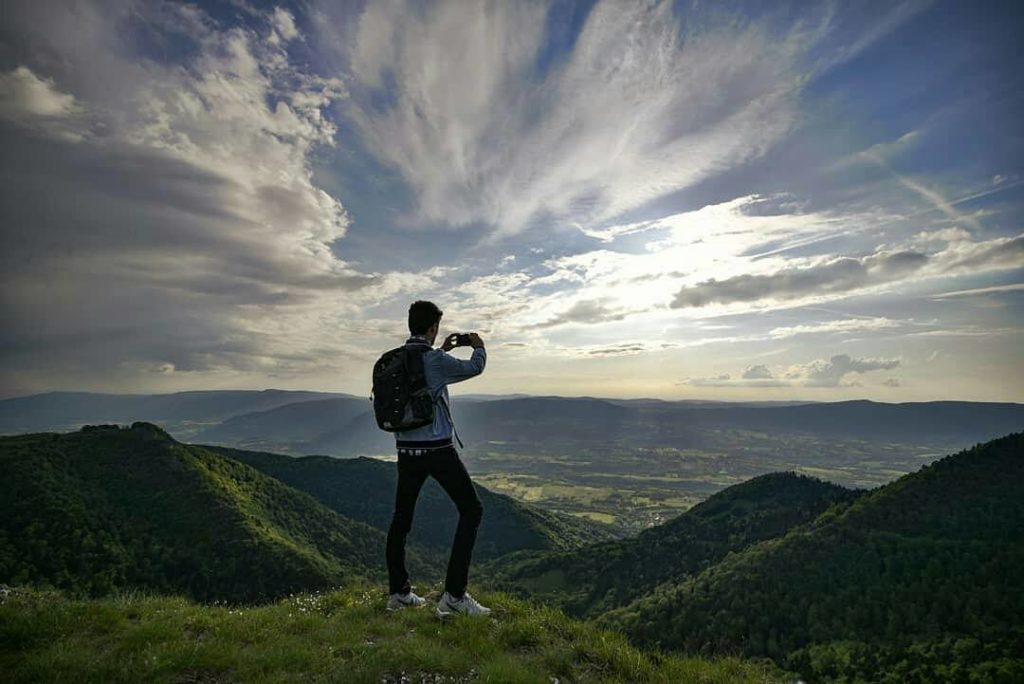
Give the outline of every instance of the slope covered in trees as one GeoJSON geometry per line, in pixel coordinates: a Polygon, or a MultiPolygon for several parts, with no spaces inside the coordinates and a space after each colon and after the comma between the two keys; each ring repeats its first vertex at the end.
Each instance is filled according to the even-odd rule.
{"type": "Polygon", "coordinates": [[[643,596],[665,582],[678,582],[757,542],[781,536],[796,525],[808,522],[834,504],[852,501],[859,493],[815,479],[790,473],[773,473],[727,488],[667,523],[649,529],[634,538],[607,542],[566,552],[519,554],[492,565],[489,571],[500,586],[517,593],[527,594],[558,606],[575,615],[594,616],[643,596]]]}
{"type": "MultiPolygon", "coordinates": [[[[114,425],[92,426],[67,434],[39,433],[0,438],[0,583],[50,585],[95,597],[126,586],[185,593],[200,600],[260,600],[293,591],[332,587],[351,578],[382,576],[384,540],[393,504],[394,465],[368,459],[342,461],[325,457],[301,458],[179,443],[154,424],[138,422],[126,429],[114,425]]],[[[478,558],[491,558],[514,550],[570,548],[607,537],[607,532],[596,524],[538,510],[478,487],[486,511],[476,545],[478,558]]],[[[458,515],[448,497],[432,482],[424,487],[410,544],[410,569],[421,582],[441,575],[458,515]]]]}
{"type": "MultiPolygon", "coordinates": [[[[245,463],[286,484],[311,495],[325,505],[343,515],[386,531],[392,514],[396,477],[394,464],[368,458],[342,459],[320,456],[296,457],[211,446],[204,447],[245,463]]],[[[507,496],[494,493],[478,485],[477,491],[485,509],[473,556],[480,559],[494,558],[513,551],[528,549],[545,550],[574,548],[609,538],[610,533],[604,526],[588,521],[546,511],[520,503],[507,496]]],[[[447,554],[457,522],[457,512],[454,505],[433,479],[428,479],[418,501],[410,541],[447,554]]]]}
{"type": "Polygon", "coordinates": [[[638,600],[601,618],[603,623],[623,630],[639,643],[700,653],[737,652],[749,656],[767,656],[813,680],[856,681],[1024,681],[1024,575],[1024,433],[1017,433],[952,455],[865,495],[846,508],[829,510],[811,524],[728,557],[698,576],[638,600]]]}
{"type": "Polygon", "coordinates": [[[370,526],[348,519],[310,497],[244,464],[201,448],[180,444],[152,424],[137,422],[130,428],[92,426],[67,434],[42,433],[0,438],[0,583],[50,585],[95,597],[121,587],[145,587],[151,590],[184,593],[198,599],[254,600],[279,596],[292,591],[326,588],[356,577],[378,572],[385,535],[370,526]]]}

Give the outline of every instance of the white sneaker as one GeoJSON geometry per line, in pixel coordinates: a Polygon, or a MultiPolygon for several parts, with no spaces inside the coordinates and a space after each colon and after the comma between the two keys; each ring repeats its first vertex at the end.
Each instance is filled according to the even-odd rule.
{"type": "Polygon", "coordinates": [[[387,603],[386,610],[393,611],[408,607],[418,607],[422,606],[426,603],[425,599],[417,595],[410,590],[407,594],[402,594],[394,593],[390,595],[387,603]]]}
{"type": "Polygon", "coordinates": [[[461,598],[456,599],[446,591],[442,595],[437,605],[437,615],[444,617],[458,614],[473,615],[490,615],[491,609],[483,606],[478,602],[467,592],[461,598]]]}

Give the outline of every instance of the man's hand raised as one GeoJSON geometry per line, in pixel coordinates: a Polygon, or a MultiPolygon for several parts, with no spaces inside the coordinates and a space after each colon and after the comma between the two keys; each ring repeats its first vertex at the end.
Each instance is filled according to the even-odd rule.
{"type": "Polygon", "coordinates": [[[446,352],[450,351],[451,349],[455,348],[456,337],[457,333],[453,333],[446,337],[444,341],[441,346],[441,349],[446,352]]]}
{"type": "Polygon", "coordinates": [[[469,333],[470,342],[470,346],[475,349],[476,348],[484,348],[484,343],[482,339],[478,334],[474,332],[475,333],[469,333]]]}

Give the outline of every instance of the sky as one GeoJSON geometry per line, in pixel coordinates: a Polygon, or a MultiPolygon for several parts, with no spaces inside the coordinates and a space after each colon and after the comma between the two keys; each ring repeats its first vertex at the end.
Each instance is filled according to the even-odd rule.
{"type": "Polygon", "coordinates": [[[1024,12],[1018,2],[496,2],[206,2],[10,0],[0,11],[0,398],[57,390],[152,393],[205,389],[305,389],[368,394],[373,360],[405,340],[408,304],[426,298],[443,308],[442,332],[478,331],[488,344],[488,369],[458,389],[465,392],[735,400],[1024,401],[1024,43],[1019,38],[1024,12]]]}

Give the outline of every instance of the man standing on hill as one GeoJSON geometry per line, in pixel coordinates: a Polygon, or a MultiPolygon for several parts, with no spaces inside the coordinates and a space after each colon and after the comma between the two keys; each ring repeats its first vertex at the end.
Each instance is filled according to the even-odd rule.
{"type": "Polygon", "coordinates": [[[416,300],[409,308],[408,325],[411,335],[405,344],[426,347],[422,357],[425,380],[435,407],[433,422],[420,428],[396,433],[398,482],[393,516],[387,537],[386,553],[389,576],[388,610],[424,605],[425,600],[412,591],[405,563],[405,542],[411,527],[417,498],[427,477],[434,477],[457,506],[459,518],[445,578],[445,590],[436,606],[440,615],[464,614],[488,614],[491,610],[481,605],[466,592],[472,552],[483,509],[469,475],[452,442],[453,430],[447,385],[474,377],[483,372],[486,362],[486,353],[482,339],[475,333],[468,334],[468,343],[473,349],[471,359],[464,361],[448,354],[457,344],[457,335],[449,335],[438,350],[433,348],[443,313],[434,303],[416,300]]]}

